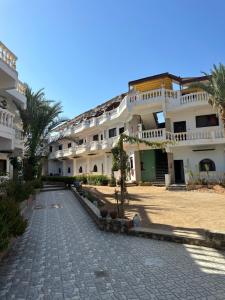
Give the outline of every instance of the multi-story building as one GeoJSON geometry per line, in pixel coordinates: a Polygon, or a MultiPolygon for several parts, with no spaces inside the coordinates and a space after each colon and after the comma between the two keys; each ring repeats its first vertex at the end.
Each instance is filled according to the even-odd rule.
{"type": "Polygon", "coordinates": [[[24,108],[26,107],[25,86],[19,81],[18,77],[18,73],[16,69],[16,64],[17,58],[4,44],[0,42],[0,176],[7,174],[7,175],[12,176],[13,172],[13,168],[10,163],[9,158],[13,156],[18,156],[22,155],[24,146],[23,142],[22,125],[18,110],[16,104],[24,108]]]}
{"type": "Polygon", "coordinates": [[[128,82],[129,89],[127,93],[118,96],[93,109],[78,116],[61,126],[51,134],[49,144],[48,175],[59,175],[98,174],[111,175],[112,159],[111,149],[116,143],[120,134],[124,132],[128,135],[134,135],[144,140],[151,141],[167,141],[172,143],[167,145],[165,151],[158,149],[152,149],[144,144],[124,144],[130,160],[130,168],[129,181],[146,181],[157,182],[164,181],[165,173],[172,183],[183,183],[193,177],[207,177],[214,181],[223,178],[225,171],[225,140],[223,124],[217,113],[208,102],[208,95],[203,91],[191,88],[191,84],[201,81],[207,81],[207,76],[199,77],[183,78],[167,73],[157,75],[128,82]]]}

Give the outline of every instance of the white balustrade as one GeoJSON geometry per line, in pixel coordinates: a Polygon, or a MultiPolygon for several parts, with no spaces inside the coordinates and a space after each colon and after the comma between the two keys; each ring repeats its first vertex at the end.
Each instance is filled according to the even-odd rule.
{"type": "Polygon", "coordinates": [[[26,91],[26,86],[20,81],[18,81],[17,86],[17,88],[16,88],[19,93],[25,95],[26,91]]]}
{"type": "Polygon", "coordinates": [[[13,69],[15,70],[16,68],[16,63],[17,57],[4,45],[1,41],[0,44],[0,60],[2,60],[4,62],[13,69]]]}
{"type": "Polygon", "coordinates": [[[7,127],[11,127],[11,128],[13,127],[13,123],[14,115],[10,112],[8,110],[0,108],[0,125],[6,126],[7,127]]]}
{"type": "Polygon", "coordinates": [[[196,93],[192,93],[185,95],[181,96],[180,100],[180,104],[182,105],[184,104],[188,104],[198,102],[208,102],[208,94],[205,92],[198,92],[196,93]]]}
{"type": "Polygon", "coordinates": [[[175,133],[170,132],[166,132],[165,129],[154,129],[150,130],[145,130],[140,132],[139,135],[140,138],[145,139],[151,140],[160,139],[177,142],[182,142],[196,140],[213,139],[211,140],[218,139],[224,139],[225,135],[224,134],[224,130],[220,129],[212,130],[208,131],[204,130],[197,130],[185,132],[175,133]]]}
{"type": "Polygon", "coordinates": [[[165,138],[165,129],[153,129],[151,130],[146,130],[139,132],[141,133],[140,138],[143,139],[161,139],[165,138]]]}
{"type": "Polygon", "coordinates": [[[15,138],[18,140],[23,140],[23,131],[19,129],[15,128],[14,127],[15,131],[15,138]]]}

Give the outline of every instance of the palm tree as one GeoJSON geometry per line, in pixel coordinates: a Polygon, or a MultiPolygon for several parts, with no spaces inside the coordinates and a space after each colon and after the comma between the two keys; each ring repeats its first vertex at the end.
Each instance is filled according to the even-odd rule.
{"type": "Polygon", "coordinates": [[[223,123],[224,129],[225,131],[225,67],[221,62],[218,66],[214,65],[211,71],[211,74],[203,73],[208,77],[208,81],[205,83],[200,83],[192,84],[191,87],[195,88],[199,88],[208,93],[209,95],[209,104],[211,104],[218,112],[221,117],[223,123]]]}
{"type": "Polygon", "coordinates": [[[27,106],[25,110],[17,106],[23,123],[23,127],[25,142],[25,155],[24,166],[25,168],[24,173],[24,178],[29,180],[34,178],[37,174],[38,167],[40,164],[41,159],[43,150],[43,145],[47,145],[47,137],[51,129],[56,126],[60,123],[66,120],[59,119],[59,116],[62,112],[62,106],[60,102],[56,102],[45,98],[45,94],[43,89],[33,92],[31,88],[27,84],[26,90],[27,106]]]}
{"type": "Polygon", "coordinates": [[[153,149],[165,149],[167,145],[171,144],[173,143],[169,141],[159,142],[152,142],[144,140],[138,138],[133,136],[129,136],[123,133],[120,136],[116,146],[112,148],[113,162],[112,171],[120,170],[120,210],[119,208],[120,217],[123,218],[124,216],[124,206],[126,191],[126,179],[128,167],[128,155],[127,155],[125,150],[124,149],[124,143],[137,144],[144,144],[152,148],[153,149]]]}

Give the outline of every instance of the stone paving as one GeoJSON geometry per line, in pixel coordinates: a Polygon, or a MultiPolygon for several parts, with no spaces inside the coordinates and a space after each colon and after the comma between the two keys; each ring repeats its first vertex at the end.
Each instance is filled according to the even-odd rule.
{"type": "Polygon", "coordinates": [[[172,299],[225,299],[225,253],[212,249],[188,245],[183,245],[103,232],[96,228],[92,221],[69,190],[40,193],[38,197],[38,205],[33,212],[28,229],[23,237],[19,238],[7,257],[0,264],[0,299],[92,299],[172,299]]]}

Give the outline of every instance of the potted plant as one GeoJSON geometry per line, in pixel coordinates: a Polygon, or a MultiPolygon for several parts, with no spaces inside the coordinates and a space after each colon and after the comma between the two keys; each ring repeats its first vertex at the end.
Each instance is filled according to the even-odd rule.
{"type": "Polygon", "coordinates": [[[118,218],[117,217],[117,211],[113,210],[111,212],[110,210],[110,214],[109,212],[111,218],[114,219],[118,218]]]}
{"type": "Polygon", "coordinates": [[[108,214],[108,210],[103,208],[103,209],[100,210],[100,214],[102,218],[106,218],[108,214]]]}

